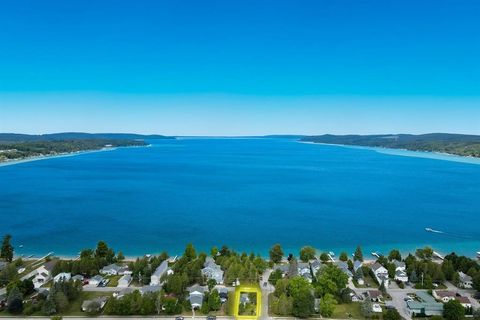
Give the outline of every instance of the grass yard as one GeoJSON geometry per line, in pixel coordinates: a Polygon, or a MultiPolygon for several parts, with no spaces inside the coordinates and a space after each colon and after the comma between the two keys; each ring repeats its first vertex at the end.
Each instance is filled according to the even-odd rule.
{"type": "Polygon", "coordinates": [[[111,297],[111,293],[105,292],[82,292],[79,298],[74,301],[71,302],[67,311],[62,314],[62,316],[86,316],[85,312],[81,312],[81,307],[84,300],[87,300],[103,296],[107,296],[111,297]]]}
{"type": "Polygon", "coordinates": [[[123,276],[117,275],[114,276],[110,276],[105,278],[110,280],[109,281],[109,282],[107,286],[110,287],[117,287],[119,279],[123,276]]]}
{"type": "Polygon", "coordinates": [[[334,313],[331,318],[340,319],[349,319],[348,314],[351,314],[352,318],[355,319],[364,319],[364,317],[361,312],[361,304],[359,303],[352,303],[348,304],[340,304],[336,305],[334,313]]]}

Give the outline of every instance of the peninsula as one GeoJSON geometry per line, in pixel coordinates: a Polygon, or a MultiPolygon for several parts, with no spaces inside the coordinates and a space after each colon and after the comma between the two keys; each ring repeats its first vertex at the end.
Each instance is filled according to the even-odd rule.
{"type": "Polygon", "coordinates": [[[79,152],[99,150],[109,148],[139,146],[147,146],[145,139],[170,139],[170,137],[155,135],[121,134],[100,134],[78,133],[62,133],[39,135],[13,134],[4,133],[0,133],[0,162],[23,160],[38,157],[44,157],[75,153],[79,152]]]}
{"type": "Polygon", "coordinates": [[[470,157],[480,157],[480,135],[474,135],[454,134],[440,133],[432,133],[428,134],[417,135],[407,134],[394,134],[372,135],[332,135],[328,134],[313,136],[303,136],[300,141],[317,143],[375,147],[379,147],[397,149],[404,149],[414,151],[419,151],[445,153],[454,155],[470,157]]]}

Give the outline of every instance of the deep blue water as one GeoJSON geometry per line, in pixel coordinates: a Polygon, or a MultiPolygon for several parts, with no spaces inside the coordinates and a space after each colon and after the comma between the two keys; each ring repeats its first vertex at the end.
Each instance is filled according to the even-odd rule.
{"type": "Polygon", "coordinates": [[[297,252],[298,248],[307,244],[326,250],[347,250],[352,253],[358,243],[368,250],[383,251],[395,247],[405,250],[428,244],[443,252],[454,251],[470,255],[480,250],[480,165],[379,153],[372,150],[300,143],[283,139],[182,139],[152,141],[153,146],[144,148],[127,148],[24,163],[0,167],[0,234],[11,233],[17,245],[24,244],[19,252],[40,254],[52,251],[58,254],[74,255],[82,248],[94,246],[97,240],[105,240],[116,249],[130,255],[167,251],[172,254],[181,252],[189,241],[198,248],[207,250],[212,246],[225,244],[236,249],[266,254],[271,245],[278,242],[289,252],[297,252]],[[446,234],[425,233],[425,227],[441,230],[446,234]]]}

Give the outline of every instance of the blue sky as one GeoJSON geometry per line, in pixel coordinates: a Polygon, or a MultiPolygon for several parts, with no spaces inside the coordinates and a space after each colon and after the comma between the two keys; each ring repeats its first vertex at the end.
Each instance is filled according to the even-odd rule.
{"type": "Polygon", "coordinates": [[[85,131],[94,132],[119,131],[189,135],[235,135],[281,133],[324,133],[445,132],[480,133],[480,24],[478,17],[480,1],[468,1],[221,1],[18,1],[0,2],[0,131],[37,133],[63,131],[85,131]]]}

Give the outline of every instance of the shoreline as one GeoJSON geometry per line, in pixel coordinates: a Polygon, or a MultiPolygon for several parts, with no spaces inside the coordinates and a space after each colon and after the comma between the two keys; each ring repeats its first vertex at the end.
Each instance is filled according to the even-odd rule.
{"type": "Polygon", "coordinates": [[[86,154],[101,152],[114,151],[120,148],[134,148],[147,147],[151,147],[151,144],[148,144],[144,146],[128,146],[110,147],[106,147],[99,149],[85,150],[65,153],[61,153],[53,155],[48,155],[34,156],[21,159],[9,160],[4,161],[0,162],[0,167],[4,167],[9,166],[25,163],[44,160],[59,158],[71,157],[86,154]]]}
{"type": "Polygon", "coordinates": [[[374,151],[378,153],[407,157],[414,157],[428,159],[439,160],[469,164],[480,165],[480,157],[464,156],[442,152],[432,151],[423,151],[400,148],[375,147],[358,145],[336,144],[319,142],[305,141],[299,140],[296,142],[306,144],[319,145],[336,146],[355,149],[361,149],[374,151]]]}

